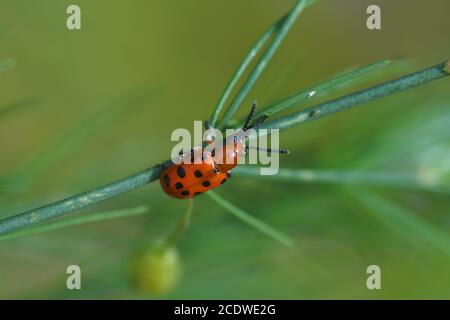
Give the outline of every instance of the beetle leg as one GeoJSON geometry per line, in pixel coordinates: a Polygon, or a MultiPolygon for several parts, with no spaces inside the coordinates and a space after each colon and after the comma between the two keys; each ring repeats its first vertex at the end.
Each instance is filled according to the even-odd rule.
{"type": "MultiPolygon", "coordinates": [[[[207,134],[205,137],[205,139],[207,142],[208,143],[214,142],[215,141],[214,136],[215,135],[207,134]]],[[[205,131],[207,131],[213,129],[210,124],[207,120],[204,121],[204,125],[205,131]]]]}

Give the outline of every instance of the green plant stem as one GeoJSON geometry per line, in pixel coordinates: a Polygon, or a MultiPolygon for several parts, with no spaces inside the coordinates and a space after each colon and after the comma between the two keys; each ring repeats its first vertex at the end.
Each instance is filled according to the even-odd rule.
{"type": "Polygon", "coordinates": [[[439,64],[388,82],[351,94],[293,113],[263,124],[259,128],[272,129],[286,129],[306,122],[324,117],[350,108],[362,104],[421,85],[425,84],[432,81],[440,79],[449,75],[445,68],[448,62],[444,62],[439,64]]]}
{"type": "Polygon", "coordinates": [[[275,53],[298,17],[305,7],[309,4],[309,0],[298,0],[294,7],[283,21],[278,32],[273,39],[244,84],[235,97],[220,123],[219,128],[224,128],[232,118],[239,106],[245,98],[275,53]]]}
{"type": "Polygon", "coordinates": [[[189,226],[193,210],[194,199],[190,198],[188,201],[188,206],[186,211],[177,226],[173,231],[167,238],[164,243],[164,247],[169,248],[176,245],[176,244],[179,240],[184,234],[187,230],[189,226]]]}
{"type": "Polygon", "coordinates": [[[13,231],[51,219],[89,206],[142,186],[159,178],[160,172],[169,163],[168,162],[153,167],[98,188],[59,201],[0,220],[0,234],[13,231]]]}
{"type": "Polygon", "coordinates": [[[241,63],[235,72],[222,93],[220,98],[216,105],[210,118],[210,123],[213,128],[216,124],[220,113],[225,105],[226,100],[227,100],[238,81],[243,75],[245,71],[257,54],[272,35],[278,30],[280,26],[283,22],[286,16],[284,16],[268,28],[261,37],[255,44],[247,55],[241,63]]]}
{"type": "Polygon", "coordinates": [[[141,207],[136,207],[117,210],[112,211],[108,211],[79,216],[68,218],[64,220],[41,226],[29,228],[22,230],[10,233],[0,236],[0,241],[15,238],[21,236],[41,233],[58,229],[66,227],[95,222],[112,219],[126,217],[143,214],[148,212],[148,207],[144,206],[139,206],[141,207]]]}
{"type": "MultiPolygon", "coordinates": [[[[254,117],[255,119],[264,114],[268,116],[284,111],[296,105],[313,97],[319,96],[325,93],[326,90],[340,86],[364,75],[368,73],[379,69],[386,66],[392,62],[389,60],[382,60],[337,76],[316,85],[305,90],[303,90],[282,101],[266,108],[256,113],[254,117]]],[[[243,122],[242,122],[236,127],[242,127],[243,122]]]]}
{"type": "Polygon", "coordinates": [[[269,225],[256,218],[242,210],[220,196],[216,193],[211,190],[205,193],[220,205],[239,219],[261,232],[287,246],[292,246],[292,242],[291,239],[269,225]]]}
{"type": "Polygon", "coordinates": [[[401,187],[423,189],[427,189],[430,187],[416,175],[407,174],[395,172],[377,171],[352,171],[330,170],[304,169],[280,169],[276,175],[271,175],[261,176],[259,168],[245,166],[241,166],[233,169],[233,174],[245,177],[251,177],[273,181],[297,183],[299,182],[308,183],[322,183],[358,185],[356,184],[380,186],[401,187]]]}

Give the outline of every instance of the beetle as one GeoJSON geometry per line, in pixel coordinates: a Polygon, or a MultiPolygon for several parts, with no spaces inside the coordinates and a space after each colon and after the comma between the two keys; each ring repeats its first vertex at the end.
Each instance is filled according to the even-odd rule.
{"type": "MultiPolygon", "coordinates": [[[[234,134],[225,138],[222,146],[216,148],[216,142],[213,140],[208,141],[206,147],[198,147],[191,149],[190,153],[180,155],[181,164],[174,164],[163,170],[160,176],[160,182],[163,190],[171,196],[181,199],[185,199],[192,198],[207,191],[218,187],[226,182],[231,176],[230,172],[238,163],[239,159],[245,155],[249,147],[245,144],[246,132],[252,128],[256,128],[267,119],[267,115],[263,115],[257,119],[253,125],[249,125],[255,113],[257,104],[253,102],[250,112],[247,117],[242,129],[237,130],[234,134]],[[217,161],[226,157],[227,161],[217,161]]],[[[277,152],[281,154],[285,154],[290,153],[286,150],[277,150],[263,149],[269,152],[277,152]]],[[[206,122],[204,127],[209,128],[206,122]]],[[[264,150],[261,148],[255,148],[258,150],[264,150]]]]}

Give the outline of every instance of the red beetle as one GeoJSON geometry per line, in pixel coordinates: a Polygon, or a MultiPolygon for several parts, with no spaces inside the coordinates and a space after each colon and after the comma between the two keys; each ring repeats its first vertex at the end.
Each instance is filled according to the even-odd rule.
{"type": "MultiPolygon", "coordinates": [[[[255,128],[265,121],[267,117],[266,115],[259,117],[253,125],[249,125],[256,110],[256,102],[254,102],[242,129],[236,131],[233,135],[226,137],[222,146],[216,150],[214,140],[210,141],[205,148],[199,147],[191,149],[191,153],[181,155],[181,163],[178,165],[173,165],[162,171],[160,178],[160,182],[164,191],[171,196],[182,199],[192,198],[202,193],[215,188],[226,182],[231,175],[230,170],[236,166],[240,157],[245,156],[247,148],[245,144],[246,132],[248,129],[255,128]],[[221,161],[226,158],[228,161],[221,161]]],[[[288,150],[274,150],[266,149],[270,152],[278,152],[283,154],[287,154],[288,150]]]]}

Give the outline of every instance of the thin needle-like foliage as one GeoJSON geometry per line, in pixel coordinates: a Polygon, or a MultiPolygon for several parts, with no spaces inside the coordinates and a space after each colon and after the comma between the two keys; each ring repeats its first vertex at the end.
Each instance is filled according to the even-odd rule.
{"type": "Polygon", "coordinates": [[[294,7],[282,22],[279,30],[276,34],[266,50],[254,68],[244,84],[235,97],[230,106],[221,120],[218,128],[224,128],[231,119],[265,68],[273,56],[302,11],[309,4],[309,0],[298,0],[294,7]]]}
{"type": "Polygon", "coordinates": [[[291,183],[324,183],[337,184],[360,185],[367,185],[389,187],[396,187],[432,190],[430,185],[417,174],[384,171],[354,170],[335,170],[313,169],[281,169],[274,175],[261,176],[259,168],[241,166],[234,169],[233,173],[240,176],[247,177],[251,177],[263,180],[275,181],[291,183]]]}
{"type": "MultiPolygon", "coordinates": [[[[0,220],[0,234],[18,230],[87,207],[148,184],[158,179],[162,170],[171,164],[170,160],[162,163],[95,189],[15,215],[0,220]]],[[[284,116],[263,124],[261,128],[287,129],[310,120],[317,119],[399,92],[440,79],[449,75],[449,63],[445,62],[400,78],[348,95],[284,116]]],[[[280,23],[276,33],[267,48],[233,101],[221,121],[219,127],[226,126],[247,94],[261,74],[267,64],[271,59],[302,10],[313,1],[298,0],[292,9],[280,23]]],[[[292,99],[291,96],[272,107],[279,111],[284,110],[286,106],[291,107],[285,101],[292,99]]],[[[243,212],[235,209],[235,214],[243,212]]],[[[218,106],[223,106],[220,99],[218,106]]]]}
{"type": "Polygon", "coordinates": [[[364,104],[383,97],[400,92],[440,79],[449,75],[448,69],[448,62],[444,62],[422,70],[391,81],[386,82],[355,93],[350,94],[297,112],[284,116],[269,122],[264,123],[260,128],[271,129],[286,129],[306,122],[324,117],[359,105],[364,104]]]}
{"type": "Polygon", "coordinates": [[[242,221],[268,236],[281,243],[287,246],[292,246],[292,241],[290,238],[274,228],[249,214],[240,208],[231,203],[213,191],[208,191],[207,195],[224,208],[229,212],[242,221]]]}
{"type": "Polygon", "coordinates": [[[145,185],[151,181],[156,180],[159,176],[161,170],[161,166],[156,166],[120,180],[93,190],[71,197],[65,199],[60,201],[13,216],[0,220],[0,234],[19,229],[38,223],[81,209],[123,193],[145,185]]]}
{"type": "Polygon", "coordinates": [[[373,217],[379,220],[397,230],[404,236],[415,239],[418,237],[436,249],[450,256],[450,237],[449,235],[420,217],[415,213],[407,209],[388,200],[383,197],[362,188],[354,189],[353,188],[347,190],[351,195],[369,209],[368,212],[372,213],[373,217]]]}
{"type": "MultiPolygon", "coordinates": [[[[147,169],[109,184],[81,194],[13,216],[0,220],[0,234],[4,233],[37,223],[86,207],[113,197],[123,193],[145,185],[159,178],[162,169],[171,164],[170,159],[162,164],[147,169]]],[[[328,102],[277,119],[273,121],[263,124],[262,127],[271,128],[286,129],[313,119],[324,117],[379,98],[427,83],[432,81],[437,80],[449,75],[445,70],[447,63],[442,63],[437,65],[386,83],[328,102]]]]}
{"type": "MultiPolygon", "coordinates": [[[[316,85],[301,91],[282,101],[273,105],[263,109],[256,113],[256,118],[264,114],[268,116],[282,112],[300,104],[300,103],[315,97],[318,97],[327,93],[327,90],[339,87],[363,76],[369,73],[380,69],[390,64],[391,60],[383,60],[368,65],[334,77],[320,83],[316,85]]],[[[238,125],[239,128],[242,125],[238,125]]]]}
{"type": "Polygon", "coordinates": [[[216,124],[219,116],[221,112],[225,105],[226,101],[230,96],[235,86],[239,80],[243,75],[250,64],[259,52],[270,38],[279,28],[283,21],[284,21],[285,17],[283,17],[273,24],[269,29],[265,31],[261,37],[255,44],[247,55],[243,60],[229,81],[216,105],[210,118],[210,123],[213,128],[216,124]]]}

